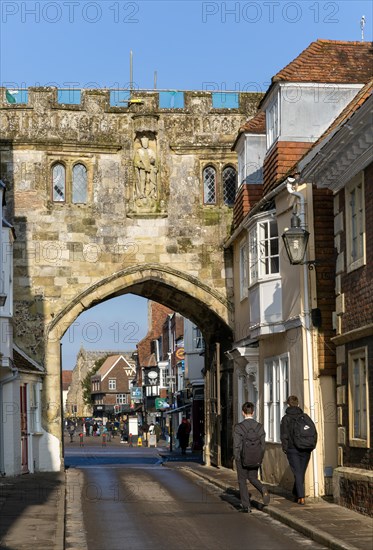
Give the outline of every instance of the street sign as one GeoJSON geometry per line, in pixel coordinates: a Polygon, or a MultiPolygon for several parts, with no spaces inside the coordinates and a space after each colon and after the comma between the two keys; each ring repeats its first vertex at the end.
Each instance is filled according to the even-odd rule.
{"type": "Polygon", "coordinates": [[[176,349],[175,354],[176,358],[179,360],[183,360],[185,355],[184,347],[180,347],[176,349]]]}
{"type": "Polygon", "coordinates": [[[132,387],[130,390],[131,396],[131,400],[136,401],[138,401],[137,402],[142,400],[142,387],[132,387]]]}
{"type": "Polygon", "coordinates": [[[171,407],[170,406],[166,400],[165,398],[155,398],[155,408],[159,410],[159,409],[163,409],[171,407]]]}

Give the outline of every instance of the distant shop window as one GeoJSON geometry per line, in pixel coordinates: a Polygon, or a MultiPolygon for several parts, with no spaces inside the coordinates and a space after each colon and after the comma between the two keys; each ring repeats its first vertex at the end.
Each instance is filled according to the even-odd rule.
{"type": "Polygon", "coordinates": [[[115,390],[116,388],[116,379],[109,379],[108,382],[108,389],[111,390],[115,390]]]}
{"type": "Polygon", "coordinates": [[[233,167],[229,166],[223,169],[222,177],[223,185],[223,192],[224,204],[229,206],[233,206],[235,199],[237,183],[237,172],[233,167]]]}
{"type": "Polygon", "coordinates": [[[369,436],[369,424],[368,373],[367,348],[360,348],[349,353],[349,407],[350,429],[350,442],[351,446],[370,447],[369,436]]]}
{"type": "Polygon", "coordinates": [[[119,404],[127,404],[127,394],[117,394],[116,397],[116,403],[119,404]]]}
{"type": "Polygon", "coordinates": [[[163,92],[159,92],[159,107],[165,109],[184,109],[184,93],[176,91],[165,91],[163,92]]]}
{"type": "Polygon", "coordinates": [[[212,95],[212,104],[213,108],[220,109],[237,109],[239,106],[239,98],[238,93],[213,92],[212,95]]]}
{"type": "Polygon", "coordinates": [[[204,195],[204,204],[216,204],[216,170],[211,166],[207,166],[203,171],[204,195]]]}
{"type": "Polygon", "coordinates": [[[85,203],[87,200],[87,169],[83,164],[79,163],[79,164],[74,165],[73,169],[72,178],[72,203],[85,203]]]}
{"type": "Polygon", "coordinates": [[[53,201],[58,202],[64,202],[65,200],[66,176],[66,172],[65,168],[63,164],[58,163],[53,166],[52,173],[53,197],[53,201]]]}

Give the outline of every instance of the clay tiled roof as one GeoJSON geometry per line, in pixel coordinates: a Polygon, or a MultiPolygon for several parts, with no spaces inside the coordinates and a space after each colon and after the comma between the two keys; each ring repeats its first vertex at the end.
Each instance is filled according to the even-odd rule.
{"type": "Polygon", "coordinates": [[[254,134],[266,134],[266,119],[264,111],[260,111],[253,117],[245,122],[245,124],[241,126],[239,130],[236,138],[232,146],[231,150],[234,151],[238,141],[240,137],[243,133],[254,134]]]}
{"type": "Polygon", "coordinates": [[[103,378],[120,358],[122,358],[130,364],[131,366],[135,364],[133,360],[128,356],[125,355],[127,354],[117,354],[108,357],[100,368],[97,372],[95,376],[101,376],[101,378],[103,378]]]}
{"type": "Polygon", "coordinates": [[[71,385],[72,379],[72,374],[73,374],[72,370],[63,370],[62,373],[62,389],[64,390],[68,390],[69,386],[71,385]]]}
{"type": "Polygon", "coordinates": [[[285,67],[272,77],[272,84],[279,81],[296,82],[348,83],[365,83],[371,79],[373,75],[373,50],[371,42],[356,42],[325,40],[318,39],[317,41],[313,42],[296,58],[285,67]]]}
{"type": "Polygon", "coordinates": [[[240,133],[246,132],[244,133],[261,134],[265,134],[266,132],[265,116],[265,112],[261,111],[262,112],[257,113],[254,117],[247,121],[239,130],[240,133]]]}

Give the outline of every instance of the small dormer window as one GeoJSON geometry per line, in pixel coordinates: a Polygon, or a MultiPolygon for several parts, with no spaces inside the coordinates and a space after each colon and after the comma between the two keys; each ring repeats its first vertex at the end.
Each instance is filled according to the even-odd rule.
{"type": "Polygon", "coordinates": [[[277,96],[266,110],[266,117],[267,139],[267,149],[269,149],[279,136],[279,101],[277,96]]]}

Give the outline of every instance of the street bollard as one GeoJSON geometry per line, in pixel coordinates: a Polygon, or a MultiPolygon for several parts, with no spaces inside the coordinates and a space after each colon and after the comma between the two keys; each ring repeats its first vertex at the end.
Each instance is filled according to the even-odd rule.
{"type": "Polygon", "coordinates": [[[133,447],[132,437],[132,433],[130,433],[128,437],[129,447],[133,447]]]}
{"type": "Polygon", "coordinates": [[[83,437],[83,433],[79,433],[80,447],[84,447],[83,437]]]}
{"type": "Polygon", "coordinates": [[[102,435],[102,447],[106,447],[106,435],[104,432],[102,435]]]}

